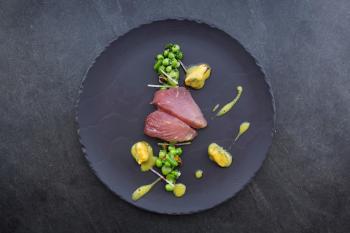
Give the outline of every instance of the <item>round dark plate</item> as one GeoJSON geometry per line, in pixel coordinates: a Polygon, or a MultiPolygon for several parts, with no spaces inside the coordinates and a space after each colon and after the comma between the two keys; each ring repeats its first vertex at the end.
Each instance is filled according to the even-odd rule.
{"type": "MultiPolygon", "coordinates": [[[[237,41],[221,30],[203,23],[186,20],[164,20],[143,25],[130,31],[110,44],[91,67],[83,83],[78,108],[78,118],[80,140],[91,167],[100,180],[113,192],[126,201],[145,210],[166,214],[184,214],[193,213],[213,207],[233,196],[248,183],[262,164],[272,140],[274,119],[274,105],[271,91],[262,71],[253,58],[237,41]],[[208,122],[208,127],[198,131],[199,135],[191,145],[183,146],[184,153],[182,157],[184,162],[181,168],[182,175],[179,181],[187,185],[187,194],[181,198],[175,198],[172,194],[165,191],[163,183],[158,183],[148,195],[136,202],[131,200],[131,194],[138,186],[152,182],[157,177],[150,172],[142,173],[131,156],[130,149],[133,143],[142,140],[149,141],[158,153],[156,143],[160,141],[143,135],[144,120],[147,115],[156,109],[150,103],[154,93],[158,89],[147,87],[147,84],[157,84],[157,76],[153,70],[154,56],[162,50],[168,42],[179,43],[185,55],[183,62],[188,65],[204,62],[210,64],[213,70],[210,78],[202,90],[190,90],[193,97],[200,107],[208,122]],[[252,122],[249,131],[233,146],[231,151],[234,160],[232,166],[226,169],[220,168],[208,159],[207,146],[213,141],[228,149],[242,121],[252,122]],[[243,86],[244,90],[241,98],[232,111],[221,117],[213,118],[212,108],[218,103],[222,105],[235,98],[237,85],[243,86]],[[204,177],[199,180],[194,177],[195,169],[203,169],[204,177]]],[[[181,73],[182,81],[185,74],[181,73]]]]}

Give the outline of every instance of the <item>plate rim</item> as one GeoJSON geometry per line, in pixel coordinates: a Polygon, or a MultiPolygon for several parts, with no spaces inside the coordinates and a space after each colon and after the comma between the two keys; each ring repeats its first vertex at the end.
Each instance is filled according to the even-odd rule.
{"type": "Polygon", "coordinates": [[[158,214],[173,215],[188,215],[206,211],[223,204],[236,196],[240,192],[246,188],[246,186],[252,182],[252,180],[261,169],[266,159],[271,148],[276,130],[276,111],[275,100],[270,80],[268,79],[264,68],[252,54],[249,49],[245,46],[230,33],[218,25],[212,22],[208,22],[207,20],[189,17],[161,17],[157,18],[153,18],[143,23],[139,23],[126,30],[122,33],[114,37],[107,44],[98,54],[87,68],[81,80],[78,92],[78,96],[74,107],[75,109],[75,123],[77,128],[76,130],[83,155],[90,168],[101,183],[111,192],[119,198],[132,206],[145,211],[158,214]],[[148,25],[158,22],[169,21],[185,21],[205,25],[223,32],[242,47],[254,61],[262,75],[263,80],[267,86],[268,92],[271,99],[273,117],[272,119],[271,140],[260,166],[251,176],[247,182],[238,190],[229,197],[222,200],[217,203],[213,204],[208,207],[202,208],[192,211],[173,212],[169,211],[166,212],[148,209],[127,200],[113,190],[101,179],[92,165],[88,158],[88,152],[84,144],[80,133],[79,114],[79,106],[85,83],[88,75],[91,69],[98,60],[108,49],[114,42],[130,33],[130,32],[142,27],[148,25]]]}

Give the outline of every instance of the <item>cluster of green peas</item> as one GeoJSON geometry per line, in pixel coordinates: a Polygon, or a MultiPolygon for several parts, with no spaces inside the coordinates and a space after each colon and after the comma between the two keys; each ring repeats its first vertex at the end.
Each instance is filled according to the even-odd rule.
{"type": "MultiPolygon", "coordinates": [[[[174,184],[175,184],[177,179],[180,177],[181,173],[177,168],[181,163],[181,159],[180,156],[182,153],[182,149],[180,148],[175,148],[175,146],[171,145],[167,146],[169,147],[165,147],[159,151],[159,154],[155,164],[157,166],[156,167],[160,168],[162,173],[166,178],[169,181],[174,184]]],[[[168,184],[165,185],[165,190],[170,192],[174,190],[174,185],[168,184]]]]}
{"type": "Polygon", "coordinates": [[[154,69],[159,75],[164,77],[165,79],[166,84],[170,85],[171,86],[177,86],[178,84],[179,76],[179,72],[180,62],[183,58],[183,54],[178,44],[171,44],[171,43],[166,45],[165,49],[162,54],[159,54],[155,56],[156,61],[154,65],[154,69]]]}

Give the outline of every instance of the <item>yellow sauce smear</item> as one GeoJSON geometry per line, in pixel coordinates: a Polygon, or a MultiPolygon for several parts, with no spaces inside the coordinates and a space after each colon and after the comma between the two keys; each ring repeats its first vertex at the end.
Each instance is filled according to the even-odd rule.
{"type": "Polygon", "coordinates": [[[186,190],[186,186],[185,185],[181,183],[178,183],[174,185],[174,187],[173,194],[177,197],[181,197],[185,194],[186,190]]]}
{"type": "Polygon", "coordinates": [[[243,87],[241,86],[237,86],[237,94],[235,98],[230,102],[223,106],[220,110],[216,115],[217,116],[221,116],[225,114],[232,109],[235,104],[236,104],[240,97],[243,91],[243,87]]]}
{"type": "Polygon", "coordinates": [[[141,198],[145,195],[152,189],[154,185],[160,181],[160,178],[158,178],[158,179],[151,183],[152,184],[144,185],[139,187],[133,192],[132,196],[132,200],[135,201],[139,200],[141,198]]]}
{"type": "Polygon", "coordinates": [[[237,135],[234,141],[237,141],[239,139],[241,135],[245,133],[249,128],[250,127],[250,123],[248,122],[244,122],[242,123],[241,123],[238,134],[237,135]]]}

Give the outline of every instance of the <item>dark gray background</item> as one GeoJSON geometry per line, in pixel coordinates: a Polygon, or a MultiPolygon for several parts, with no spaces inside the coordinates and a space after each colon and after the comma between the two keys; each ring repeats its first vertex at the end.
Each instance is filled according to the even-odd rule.
{"type": "Polygon", "coordinates": [[[349,134],[350,125],[350,0],[256,1],[251,0],[229,1],[137,1],[97,0],[37,1],[1,0],[0,5],[0,217],[0,232],[160,232],[269,232],[334,232],[345,233],[350,231],[350,139],[349,134]],[[263,166],[251,183],[234,198],[218,207],[203,213],[187,216],[163,216],[142,211],[120,200],[104,187],[89,169],[81,151],[75,130],[75,106],[80,83],[88,67],[109,42],[131,28],[152,19],[182,17],[188,16],[219,25],[249,49],[265,69],[275,95],[277,112],[276,133],[270,152],[263,166]]]}

